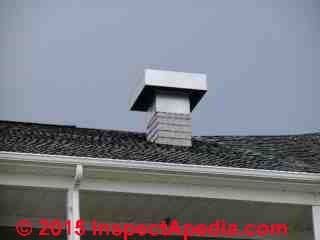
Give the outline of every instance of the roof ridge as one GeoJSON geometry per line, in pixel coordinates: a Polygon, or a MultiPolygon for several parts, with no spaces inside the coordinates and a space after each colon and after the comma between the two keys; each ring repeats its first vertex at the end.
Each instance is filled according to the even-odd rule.
{"type": "Polygon", "coordinates": [[[319,135],[320,135],[320,131],[316,131],[318,132],[308,132],[289,134],[271,134],[267,135],[263,134],[259,135],[251,135],[247,134],[241,135],[204,135],[196,135],[192,137],[197,138],[211,138],[220,137],[218,138],[224,137],[229,138],[227,137],[238,138],[242,138],[255,137],[259,138],[264,137],[289,137],[302,136],[319,135]]]}
{"type": "MultiPolygon", "coordinates": [[[[247,137],[254,138],[260,138],[267,137],[265,138],[289,137],[308,136],[312,136],[312,135],[316,136],[320,135],[320,131],[316,131],[318,132],[307,132],[292,134],[272,134],[264,135],[266,134],[256,135],[251,135],[247,134],[241,135],[230,135],[232,134],[224,135],[194,135],[191,137],[195,140],[201,141],[205,140],[200,138],[204,138],[206,139],[217,138],[249,138],[247,137]]],[[[73,128],[75,128],[85,130],[95,130],[100,131],[119,132],[126,133],[139,134],[145,134],[145,132],[134,131],[130,130],[106,129],[102,128],[82,127],[76,125],[58,124],[53,123],[33,122],[24,121],[4,120],[0,120],[0,124],[3,123],[13,124],[34,125],[52,127],[73,128]]]]}
{"type": "Polygon", "coordinates": [[[33,125],[46,126],[59,127],[76,128],[78,127],[76,125],[72,125],[58,124],[52,123],[36,122],[21,121],[7,120],[0,120],[0,123],[16,124],[33,125]]]}
{"type": "Polygon", "coordinates": [[[83,127],[75,125],[70,125],[58,124],[50,123],[34,122],[22,121],[4,120],[0,120],[0,125],[1,123],[8,124],[16,124],[31,125],[35,125],[47,127],[53,127],[72,128],[76,128],[80,130],[93,130],[100,131],[119,132],[127,133],[140,134],[146,134],[143,132],[141,132],[129,130],[123,130],[111,129],[95,128],[83,127]]]}

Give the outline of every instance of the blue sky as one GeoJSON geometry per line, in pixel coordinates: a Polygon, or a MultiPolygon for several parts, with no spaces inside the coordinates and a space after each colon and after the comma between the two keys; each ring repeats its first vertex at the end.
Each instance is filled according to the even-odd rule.
{"type": "Polygon", "coordinates": [[[0,75],[0,120],[26,121],[77,125],[82,127],[142,131],[145,127],[145,113],[130,112],[128,104],[131,90],[146,68],[151,68],[207,74],[209,91],[193,113],[193,134],[201,135],[289,134],[320,131],[320,66],[320,3],[316,0],[273,0],[267,1],[197,0],[166,0],[156,1],[144,0],[78,1],[2,0],[0,4],[0,32],[1,36],[0,75]]]}

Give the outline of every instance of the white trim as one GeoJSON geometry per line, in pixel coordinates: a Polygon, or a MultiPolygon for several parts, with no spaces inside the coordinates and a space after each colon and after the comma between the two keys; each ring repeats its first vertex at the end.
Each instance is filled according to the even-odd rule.
{"type": "Polygon", "coordinates": [[[182,183],[170,183],[148,182],[142,182],[110,181],[103,179],[84,179],[81,184],[80,190],[113,192],[154,195],[175,196],[187,197],[202,198],[223,199],[245,201],[292,204],[303,205],[309,205],[320,204],[320,197],[312,193],[295,191],[284,191],[281,189],[276,190],[272,189],[266,189],[262,187],[252,188],[241,186],[242,187],[234,186],[223,186],[219,184],[215,185],[198,185],[182,183]]]}
{"type": "Polygon", "coordinates": [[[33,154],[0,152],[0,185],[11,185],[41,187],[50,187],[68,189],[80,180],[82,184],[75,184],[80,190],[99,191],[108,191],[175,196],[197,197],[251,201],[310,205],[320,205],[320,174],[275,171],[222,167],[190,165],[141,161],[106,159],[33,154]],[[78,173],[74,173],[78,167],[78,173]]]}
{"type": "Polygon", "coordinates": [[[320,240],[320,206],[312,206],[312,214],[313,224],[314,240],[320,240]]]}
{"type": "Polygon", "coordinates": [[[81,164],[77,164],[79,165],[76,165],[74,177],[74,182],[72,187],[68,189],[66,197],[67,197],[66,202],[67,207],[66,208],[66,212],[67,220],[71,220],[70,236],[67,232],[67,240],[79,240],[82,238],[74,232],[79,229],[76,228],[76,222],[81,219],[80,218],[80,210],[79,193],[79,189],[81,181],[83,177],[83,168],[81,164]]]}
{"type": "Polygon", "coordinates": [[[229,176],[249,178],[261,178],[282,180],[286,181],[311,182],[320,183],[320,174],[316,173],[296,172],[291,172],[270,170],[252,169],[244,168],[224,167],[203,165],[181,164],[172,163],[154,162],[146,161],[126,160],[103,158],[76,157],[72,156],[65,156],[41,154],[21,153],[0,151],[0,160],[30,162],[54,164],[73,165],[81,164],[84,166],[91,166],[108,168],[133,169],[161,172],[183,173],[197,175],[212,175],[229,176]]]}
{"type": "Polygon", "coordinates": [[[70,187],[73,183],[73,179],[71,178],[64,177],[48,176],[44,177],[39,175],[23,174],[14,174],[16,175],[3,173],[0,172],[0,185],[14,186],[29,187],[49,188],[62,189],[66,189],[70,187]]]}
{"type": "Polygon", "coordinates": [[[75,230],[78,230],[75,228],[76,224],[76,220],[77,222],[80,218],[80,214],[79,197],[79,190],[76,186],[75,188],[70,188],[67,193],[67,215],[67,219],[71,221],[71,235],[67,234],[67,239],[70,240],[80,240],[80,236],[75,233],[75,230]]]}

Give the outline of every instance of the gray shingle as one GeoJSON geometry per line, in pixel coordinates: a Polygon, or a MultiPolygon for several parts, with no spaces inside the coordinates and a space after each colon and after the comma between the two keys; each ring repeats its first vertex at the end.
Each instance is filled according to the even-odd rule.
{"type": "Polygon", "coordinates": [[[166,145],[162,145],[148,142],[144,133],[121,131],[78,128],[74,126],[65,126],[18,122],[0,121],[0,151],[52,154],[60,155],[94,157],[95,158],[130,159],[131,160],[176,163],[219,166],[287,171],[308,172],[320,173],[320,133],[278,136],[205,136],[192,138],[192,147],[186,147],[166,145]]]}

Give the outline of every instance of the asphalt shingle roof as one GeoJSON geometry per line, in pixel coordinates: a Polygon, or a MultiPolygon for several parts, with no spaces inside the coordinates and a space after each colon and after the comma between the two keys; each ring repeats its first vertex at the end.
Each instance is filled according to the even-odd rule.
{"type": "Polygon", "coordinates": [[[4,121],[0,121],[0,151],[52,154],[59,155],[91,157],[96,158],[104,158],[159,162],[205,165],[234,167],[243,168],[287,171],[320,173],[320,133],[303,134],[299,135],[265,136],[206,136],[192,137],[192,147],[183,147],[158,144],[147,142],[144,133],[109,130],[78,128],[74,126],[68,126],[4,121]]]}

